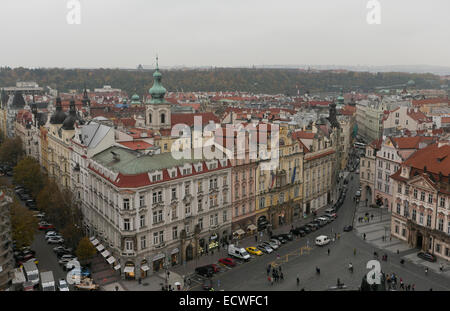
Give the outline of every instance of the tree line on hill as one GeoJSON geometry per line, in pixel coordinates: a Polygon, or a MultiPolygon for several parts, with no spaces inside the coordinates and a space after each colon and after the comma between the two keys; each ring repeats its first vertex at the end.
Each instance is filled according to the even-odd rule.
{"type": "MultiPolygon", "coordinates": [[[[163,83],[168,91],[238,91],[269,94],[297,95],[297,89],[302,95],[306,92],[314,93],[323,92],[338,92],[341,87],[346,91],[352,90],[365,92],[372,91],[378,87],[391,87],[404,85],[410,80],[414,80],[417,88],[439,88],[441,83],[438,75],[391,72],[381,73],[355,72],[350,71],[339,73],[331,71],[309,72],[296,69],[224,68],[213,68],[209,69],[183,69],[161,70],[163,77],[163,83]]],[[[67,91],[71,89],[83,90],[84,85],[91,90],[107,85],[126,91],[131,96],[134,92],[141,96],[147,93],[153,82],[153,70],[97,69],[79,69],[39,68],[35,69],[0,67],[0,86],[12,86],[18,81],[35,81],[41,86],[49,86],[60,91],[67,91]]]]}

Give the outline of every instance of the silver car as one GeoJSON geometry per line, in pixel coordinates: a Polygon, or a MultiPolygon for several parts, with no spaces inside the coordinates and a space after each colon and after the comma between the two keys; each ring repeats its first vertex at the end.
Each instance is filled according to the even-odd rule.
{"type": "Polygon", "coordinates": [[[272,248],[274,250],[278,249],[279,245],[278,247],[278,244],[272,241],[265,241],[267,242],[263,242],[263,244],[268,246],[272,248]]]}
{"type": "Polygon", "coordinates": [[[269,246],[266,244],[260,244],[257,246],[257,250],[258,249],[265,253],[269,254],[273,252],[273,249],[269,246]]]}

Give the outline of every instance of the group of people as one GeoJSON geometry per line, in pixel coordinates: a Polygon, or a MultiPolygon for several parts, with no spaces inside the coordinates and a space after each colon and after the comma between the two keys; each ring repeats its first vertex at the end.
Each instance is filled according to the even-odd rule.
{"type": "Polygon", "coordinates": [[[390,274],[392,275],[387,274],[386,279],[387,284],[388,286],[388,290],[395,289],[393,290],[397,289],[397,284],[399,285],[399,289],[403,290],[404,291],[415,291],[415,284],[409,284],[405,285],[402,278],[396,277],[398,276],[394,273],[390,274]]]}
{"type": "Polygon", "coordinates": [[[374,216],[372,213],[370,216],[370,219],[368,215],[366,215],[363,217],[358,217],[358,221],[359,223],[366,222],[370,222],[368,221],[373,220],[374,216]]]}
{"type": "Polygon", "coordinates": [[[273,268],[271,264],[268,265],[267,270],[268,281],[272,286],[274,282],[284,281],[284,276],[282,271],[281,264],[278,268],[274,267],[273,268]],[[271,273],[269,272],[272,272],[272,275],[270,275],[271,273]]]}

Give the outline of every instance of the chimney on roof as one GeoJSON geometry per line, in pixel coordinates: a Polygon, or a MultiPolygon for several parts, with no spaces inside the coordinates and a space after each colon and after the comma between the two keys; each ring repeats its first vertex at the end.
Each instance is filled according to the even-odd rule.
{"type": "Polygon", "coordinates": [[[427,167],[425,165],[423,169],[424,171],[425,174],[427,171],[427,167]]]}
{"type": "Polygon", "coordinates": [[[111,154],[113,154],[113,159],[116,161],[120,161],[120,155],[116,153],[113,151],[111,151],[111,154]]]}

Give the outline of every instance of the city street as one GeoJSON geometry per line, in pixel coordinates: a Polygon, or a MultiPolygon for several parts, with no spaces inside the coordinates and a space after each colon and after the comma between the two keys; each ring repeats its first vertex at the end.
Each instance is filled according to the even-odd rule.
{"type": "MultiPolygon", "coordinates": [[[[248,263],[244,263],[217,275],[213,279],[216,290],[235,291],[262,290],[298,290],[302,289],[319,291],[328,289],[336,284],[338,278],[350,289],[356,290],[361,284],[362,278],[369,271],[366,267],[367,262],[372,259],[374,250],[381,254],[380,250],[366,242],[354,232],[342,232],[343,227],[348,224],[352,224],[356,205],[353,201],[353,195],[359,186],[358,176],[354,174],[353,180],[349,181],[349,188],[344,204],[338,212],[338,218],[333,222],[306,236],[287,243],[278,250],[280,260],[275,253],[254,258],[248,263]],[[284,280],[271,286],[267,279],[266,268],[271,263],[281,265],[284,276],[284,280]],[[334,237],[334,231],[341,234],[340,239],[323,247],[314,246],[314,238],[322,234],[334,237]],[[354,269],[352,274],[348,269],[349,262],[353,263],[354,269]],[[296,279],[298,273],[300,280],[300,284],[297,288],[296,279]],[[321,274],[317,275],[315,270],[316,266],[320,268],[321,274]],[[309,252],[306,247],[308,239],[311,248],[309,252]],[[356,257],[352,252],[356,248],[356,257]],[[330,255],[326,252],[330,248],[330,255]]],[[[398,255],[390,253],[386,262],[380,260],[382,271],[388,273],[396,273],[399,279],[402,278],[405,285],[415,284],[415,290],[450,290],[450,279],[431,271],[426,276],[422,267],[409,263],[403,266],[399,263],[401,257],[410,253],[411,249],[398,255]]],[[[192,286],[191,290],[201,290],[201,284],[192,286]]]]}

